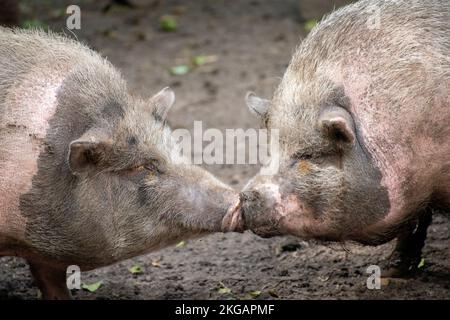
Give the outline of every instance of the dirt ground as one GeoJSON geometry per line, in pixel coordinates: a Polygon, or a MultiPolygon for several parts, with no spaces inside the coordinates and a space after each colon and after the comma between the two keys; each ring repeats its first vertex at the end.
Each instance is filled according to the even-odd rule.
{"type": "MultiPolygon", "coordinates": [[[[270,97],[277,85],[297,44],[307,33],[305,26],[310,19],[318,18],[333,7],[332,1],[302,0],[271,1],[267,0],[249,0],[229,1],[223,0],[169,1],[131,0],[139,7],[134,9],[113,7],[105,14],[101,9],[108,1],[77,1],[81,7],[81,30],[74,32],[78,38],[105,56],[122,71],[133,92],[148,97],[168,85],[175,90],[178,100],[168,115],[172,128],[193,128],[193,120],[202,120],[204,128],[253,128],[259,125],[245,108],[244,95],[249,90],[256,91],[260,96],[270,97]],[[188,63],[197,55],[214,55],[217,61],[196,68],[184,75],[173,76],[167,71],[173,66],[188,63]],[[160,31],[159,18],[166,14],[175,14],[179,24],[176,32],[160,31]]],[[[102,281],[102,286],[93,293],[81,290],[73,292],[75,299],[232,299],[245,298],[270,299],[450,299],[449,219],[441,214],[436,214],[424,252],[425,264],[416,279],[384,281],[381,290],[370,290],[366,288],[367,266],[381,262],[392,251],[393,243],[374,248],[349,244],[343,245],[306,242],[290,237],[262,239],[249,232],[242,234],[216,234],[193,241],[187,241],[185,245],[166,249],[104,268],[82,274],[82,282],[87,283],[102,281]],[[143,273],[134,276],[128,269],[136,265],[143,267],[143,273]],[[219,290],[225,286],[231,290],[219,290]]],[[[24,260],[8,257],[0,259],[0,299],[37,299],[38,292],[24,260]]],[[[74,1],[48,1],[24,2],[22,20],[37,19],[59,32],[65,25],[65,7],[74,1]]],[[[254,165],[222,165],[207,168],[238,190],[259,169],[254,165]]]]}

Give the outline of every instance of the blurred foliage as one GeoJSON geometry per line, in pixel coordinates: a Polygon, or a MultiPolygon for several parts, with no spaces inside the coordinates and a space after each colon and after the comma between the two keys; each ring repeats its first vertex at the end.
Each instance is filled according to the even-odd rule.
{"type": "Polygon", "coordinates": [[[139,265],[134,265],[133,267],[129,268],[129,270],[133,275],[142,274],[144,272],[143,268],[139,265]]]}
{"type": "Polygon", "coordinates": [[[103,282],[101,281],[90,284],[82,284],[82,289],[86,290],[92,293],[96,291],[101,287],[103,282]]]}
{"type": "Polygon", "coordinates": [[[177,30],[178,28],[178,23],[174,15],[165,15],[160,18],[160,26],[163,31],[169,32],[173,32],[177,30]]]}
{"type": "Polygon", "coordinates": [[[177,66],[171,67],[169,71],[171,75],[182,75],[186,74],[190,71],[190,67],[186,65],[179,65],[177,66]]]}
{"type": "Polygon", "coordinates": [[[186,241],[180,241],[176,246],[176,248],[181,248],[186,246],[186,241]]]}
{"type": "Polygon", "coordinates": [[[48,25],[41,21],[36,19],[30,19],[32,20],[27,20],[23,21],[22,26],[22,28],[27,29],[42,29],[46,31],[48,31],[49,27],[48,25]]]}
{"type": "Polygon", "coordinates": [[[316,19],[311,19],[309,20],[304,23],[304,27],[307,32],[309,32],[318,24],[318,20],[316,19]]]}

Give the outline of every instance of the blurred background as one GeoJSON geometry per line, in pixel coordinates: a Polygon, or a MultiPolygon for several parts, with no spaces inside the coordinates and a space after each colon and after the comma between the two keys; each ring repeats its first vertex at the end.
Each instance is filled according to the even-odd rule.
{"type": "MultiPolygon", "coordinates": [[[[168,119],[172,127],[192,129],[194,120],[202,120],[204,128],[256,128],[260,123],[249,114],[244,102],[245,93],[250,90],[263,97],[270,98],[278,84],[295,48],[321,18],[325,14],[352,1],[340,0],[99,0],[68,1],[64,0],[0,0],[0,24],[25,28],[41,28],[63,33],[84,43],[112,62],[123,74],[134,94],[149,97],[165,86],[173,87],[177,97],[175,105],[169,112],[168,119]],[[69,31],[66,27],[66,9],[73,3],[81,8],[81,29],[69,31]]],[[[92,299],[269,299],[424,298],[450,298],[448,242],[449,228],[443,217],[437,216],[431,228],[425,251],[424,271],[415,279],[385,281],[381,290],[368,290],[366,269],[369,265],[378,264],[390,254],[393,244],[388,244],[377,248],[308,242],[289,237],[261,239],[249,232],[242,234],[216,234],[199,240],[180,242],[177,246],[94,271],[82,274],[82,279],[87,289],[73,292],[75,298],[92,299]]],[[[39,295],[24,261],[16,258],[0,258],[0,299],[37,299],[39,295]]],[[[239,189],[259,170],[256,165],[216,165],[205,167],[234,188],[239,189]]]]}

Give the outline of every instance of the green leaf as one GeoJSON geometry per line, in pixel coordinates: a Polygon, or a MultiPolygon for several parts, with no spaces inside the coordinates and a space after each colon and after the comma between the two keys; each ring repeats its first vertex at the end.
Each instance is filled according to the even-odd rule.
{"type": "Polygon", "coordinates": [[[82,284],[82,289],[86,290],[92,293],[96,291],[101,287],[102,283],[102,281],[101,281],[90,284],[82,284]]]}
{"type": "Polygon", "coordinates": [[[256,298],[260,296],[261,295],[261,291],[253,291],[249,292],[249,294],[251,297],[256,298]]]}
{"type": "Polygon", "coordinates": [[[419,269],[423,268],[425,265],[425,260],[426,259],[422,258],[419,263],[417,267],[419,269]]]}
{"type": "Polygon", "coordinates": [[[218,293],[221,294],[229,294],[231,293],[231,289],[229,288],[224,287],[226,288],[219,288],[218,293]]]}
{"type": "Polygon", "coordinates": [[[198,55],[200,56],[196,56],[193,58],[193,62],[194,66],[198,67],[203,65],[213,63],[217,61],[218,59],[219,58],[215,55],[198,55]]]}
{"type": "Polygon", "coordinates": [[[199,66],[204,65],[206,62],[206,57],[204,56],[197,56],[193,58],[194,65],[199,66]]]}
{"type": "Polygon", "coordinates": [[[231,289],[225,286],[226,285],[222,282],[219,282],[219,286],[218,293],[221,294],[229,294],[231,293],[231,289]]]}
{"type": "Polygon", "coordinates": [[[184,241],[180,241],[176,246],[176,248],[180,248],[185,246],[186,244],[186,242],[184,241]]]}
{"type": "Polygon", "coordinates": [[[164,15],[166,16],[162,16],[160,20],[160,25],[161,29],[167,32],[172,32],[177,30],[178,26],[177,20],[176,20],[174,16],[168,15],[164,15]]]}
{"type": "Polygon", "coordinates": [[[304,23],[304,27],[306,31],[310,32],[317,24],[319,22],[315,19],[310,19],[312,20],[309,20],[304,23]]]}
{"type": "Polygon", "coordinates": [[[185,65],[181,65],[173,67],[170,69],[170,73],[173,75],[182,75],[187,74],[190,70],[189,66],[185,65]]]}
{"type": "Polygon", "coordinates": [[[134,265],[133,267],[129,268],[129,271],[133,274],[142,274],[144,271],[142,267],[138,265],[134,265]]]}
{"type": "Polygon", "coordinates": [[[34,29],[38,28],[39,29],[48,30],[48,25],[40,21],[35,19],[30,19],[32,20],[26,20],[22,23],[22,27],[25,29],[34,29]]]}

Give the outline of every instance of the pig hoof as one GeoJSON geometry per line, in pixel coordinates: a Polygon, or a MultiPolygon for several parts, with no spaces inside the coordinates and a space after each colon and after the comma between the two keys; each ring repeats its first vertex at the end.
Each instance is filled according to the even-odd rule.
{"type": "Polygon", "coordinates": [[[388,260],[383,269],[381,276],[385,278],[410,278],[414,276],[418,270],[417,267],[420,259],[403,257],[399,257],[394,259],[392,258],[388,260]]]}

